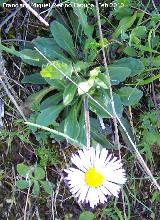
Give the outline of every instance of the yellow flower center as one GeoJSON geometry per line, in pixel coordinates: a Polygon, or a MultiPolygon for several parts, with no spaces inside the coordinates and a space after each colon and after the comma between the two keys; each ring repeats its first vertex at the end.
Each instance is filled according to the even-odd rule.
{"type": "Polygon", "coordinates": [[[88,186],[93,187],[98,187],[102,185],[104,181],[104,177],[102,173],[98,171],[93,167],[91,168],[86,172],[85,176],[85,180],[88,186]]]}

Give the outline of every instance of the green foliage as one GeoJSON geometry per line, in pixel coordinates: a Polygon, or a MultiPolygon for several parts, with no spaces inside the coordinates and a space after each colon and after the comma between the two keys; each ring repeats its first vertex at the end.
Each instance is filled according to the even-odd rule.
{"type": "MultiPolygon", "coordinates": [[[[97,24],[93,25],[88,18],[89,13],[94,13],[94,9],[86,13],[86,8],[74,7],[70,14],[71,16],[70,21],[73,29],[62,19],[58,18],[51,23],[50,28],[50,37],[38,37],[32,41],[32,44],[41,51],[46,58],[42,57],[36,50],[25,48],[18,52],[12,48],[8,48],[0,44],[1,48],[5,51],[21,58],[24,62],[41,67],[40,73],[32,74],[24,78],[22,82],[36,84],[49,85],[49,87],[29,97],[27,101],[28,105],[33,109],[32,103],[34,102],[38,107],[33,113],[30,118],[30,122],[36,123],[41,126],[49,126],[63,136],[61,138],[55,134],[50,135],[57,140],[63,140],[64,137],[69,137],[68,142],[72,143],[73,139],[81,144],[86,144],[84,121],[84,116],[83,105],[84,97],[87,93],[93,97],[95,101],[89,99],[89,107],[92,116],[96,121],[99,117],[103,119],[113,117],[111,100],[109,92],[109,77],[105,72],[103,65],[96,60],[101,60],[100,54],[102,43],[98,34],[93,38],[94,31],[97,34],[97,24]]],[[[131,57],[122,57],[108,65],[109,73],[113,87],[113,97],[115,104],[116,112],[119,117],[122,117],[123,110],[124,106],[136,105],[142,96],[142,92],[136,88],[132,88],[125,85],[125,81],[133,80],[135,76],[143,74],[145,67],[140,59],[131,57]]],[[[141,41],[148,31],[144,24],[135,26],[137,19],[140,19],[138,13],[129,9],[129,1],[116,1],[119,5],[115,10],[115,15],[119,18],[119,23],[113,34],[113,38],[119,40],[120,36],[123,43],[123,35],[127,35],[128,46],[131,48],[132,44],[140,46],[141,41]],[[120,4],[126,9],[123,14],[120,4]],[[134,40],[139,38],[139,42],[134,40]]],[[[101,143],[105,147],[106,143],[113,149],[112,145],[100,131],[97,125],[91,132],[91,137],[93,142],[101,143]]],[[[38,140],[46,140],[50,136],[46,133],[38,133],[36,128],[30,127],[38,140]]],[[[104,36],[103,41],[106,50],[111,46],[107,36],[104,36]]],[[[152,31],[148,37],[150,43],[152,36],[152,31]]],[[[138,51],[134,48],[134,56],[138,51]]],[[[154,48],[147,47],[151,50],[154,48]]]]}
{"type": "Polygon", "coordinates": [[[140,123],[141,123],[140,127],[141,131],[140,146],[142,148],[141,152],[145,154],[147,160],[152,164],[154,163],[153,156],[153,149],[155,146],[157,153],[160,149],[160,140],[159,127],[160,129],[159,117],[160,111],[154,111],[150,112],[146,112],[140,115],[140,123]]]}
{"type": "Polygon", "coordinates": [[[59,163],[58,154],[56,150],[51,148],[39,147],[38,147],[36,151],[37,156],[39,159],[39,163],[41,167],[46,167],[51,165],[55,165],[59,163]]]}
{"type": "Polygon", "coordinates": [[[38,196],[40,192],[40,185],[44,190],[45,192],[51,195],[53,191],[53,185],[52,183],[48,181],[44,181],[44,179],[46,175],[44,169],[39,166],[28,166],[22,163],[17,165],[17,171],[19,175],[25,178],[26,179],[21,179],[16,181],[16,186],[20,189],[22,190],[30,187],[33,186],[32,190],[32,194],[36,195],[38,196]]]}
{"type": "Polygon", "coordinates": [[[137,89],[138,88],[126,87],[122,87],[122,88],[118,90],[118,93],[120,97],[123,104],[123,105],[128,106],[130,106],[138,104],[139,101],[143,95],[143,92],[142,91],[137,89]]]}
{"type": "Polygon", "coordinates": [[[43,126],[47,126],[53,123],[56,119],[61,111],[62,111],[64,107],[61,103],[61,105],[54,106],[56,105],[43,109],[45,110],[41,110],[41,111],[37,118],[36,123],[43,126]]]}
{"type": "Polygon", "coordinates": [[[56,42],[59,46],[59,47],[63,49],[67,52],[74,58],[76,55],[76,53],[72,38],[71,34],[69,32],[63,25],[56,21],[53,21],[51,25],[51,32],[56,42]]]}
{"type": "Polygon", "coordinates": [[[84,211],[84,212],[80,214],[79,220],[93,220],[94,218],[94,214],[93,213],[88,211],[84,211]]]}

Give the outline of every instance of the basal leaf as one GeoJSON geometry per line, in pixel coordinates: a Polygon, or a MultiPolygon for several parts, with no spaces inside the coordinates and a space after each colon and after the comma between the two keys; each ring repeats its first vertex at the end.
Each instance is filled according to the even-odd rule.
{"type": "Polygon", "coordinates": [[[77,138],[78,142],[81,143],[86,146],[86,134],[85,121],[84,112],[84,108],[82,108],[81,113],[79,120],[79,129],[80,127],[79,136],[77,138]]]}
{"type": "MultiPolygon", "coordinates": [[[[96,115],[102,118],[109,118],[113,115],[112,110],[111,99],[110,99],[108,94],[106,93],[108,92],[103,92],[105,93],[101,96],[96,98],[95,96],[94,99],[103,107],[101,107],[96,103],[92,100],[89,100],[89,106],[90,110],[96,113],[96,115]]],[[[120,117],[122,116],[123,108],[122,103],[119,96],[117,94],[113,93],[113,97],[115,105],[115,109],[118,116],[120,117]]]]}
{"type": "Polygon", "coordinates": [[[52,60],[57,59],[64,61],[68,61],[68,60],[65,56],[63,52],[57,44],[55,40],[52,38],[39,37],[34,40],[33,41],[33,42],[35,46],[36,47],[47,57],[52,60]]]}
{"type": "Polygon", "coordinates": [[[32,74],[24,76],[24,77],[21,82],[21,83],[25,83],[38,84],[47,84],[46,80],[39,74],[41,73],[36,73],[32,74]]]}
{"type": "Polygon", "coordinates": [[[64,106],[62,105],[54,105],[56,106],[52,106],[45,109],[41,111],[41,112],[38,116],[36,122],[38,124],[43,126],[47,126],[53,123],[56,119],[61,111],[63,110],[64,106]]]}
{"type": "Polygon", "coordinates": [[[23,49],[25,50],[20,51],[20,56],[23,61],[24,62],[33,66],[36,66],[41,67],[43,65],[47,64],[47,62],[39,52],[35,50],[27,49],[23,49]]]}
{"type": "Polygon", "coordinates": [[[60,47],[70,54],[73,58],[74,57],[76,56],[76,52],[74,46],[71,34],[69,32],[63,25],[56,21],[53,21],[50,26],[51,32],[56,42],[59,46],[60,47]]]}
{"type": "Polygon", "coordinates": [[[62,99],[63,97],[62,92],[59,92],[55,94],[51,96],[50,96],[42,102],[40,106],[40,110],[43,110],[49,107],[57,105],[62,99]]]}
{"type": "Polygon", "coordinates": [[[65,89],[63,93],[63,104],[66,106],[71,103],[76,93],[77,87],[77,86],[72,83],[69,83],[67,87],[65,89]]]}
{"type": "Polygon", "coordinates": [[[0,44],[0,49],[6,51],[6,52],[16,56],[22,59],[23,61],[24,62],[33,66],[36,66],[41,67],[41,66],[46,64],[48,62],[35,50],[29,49],[25,49],[20,51],[16,51],[14,48],[10,48],[3,46],[5,45],[0,44]]]}
{"type": "Polygon", "coordinates": [[[76,140],[79,134],[80,128],[79,129],[79,124],[77,118],[77,111],[76,107],[72,107],[72,108],[69,113],[69,114],[65,120],[64,127],[64,133],[70,137],[76,140]]]}
{"type": "Polygon", "coordinates": [[[34,104],[39,105],[41,101],[44,97],[46,95],[51,91],[55,89],[51,87],[48,88],[45,88],[37,92],[32,94],[28,97],[27,98],[25,102],[24,102],[22,107],[25,106],[28,108],[26,109],[31,109],[33,105],[34,104]]]}

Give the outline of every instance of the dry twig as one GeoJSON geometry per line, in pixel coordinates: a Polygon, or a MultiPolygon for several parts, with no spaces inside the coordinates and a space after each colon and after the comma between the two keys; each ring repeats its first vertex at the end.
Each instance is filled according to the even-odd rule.
{"type": "Polygon", "coordinates": [[[48,27],[49,26],[48,22],[45,21],[33,8],[28,4],[27,4],[25,0],[21,0],[27,9],[38,18],[40,22],[41,22],[46,26],[48,27]]]}

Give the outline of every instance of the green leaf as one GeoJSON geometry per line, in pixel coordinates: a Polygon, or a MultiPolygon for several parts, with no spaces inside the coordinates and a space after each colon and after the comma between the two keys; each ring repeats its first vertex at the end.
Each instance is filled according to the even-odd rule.
{"type": "Polygon", "coordinates": [[[109,101],[109,96],[108,99],[108,103],[105,105],[102,99],[97,97],[94,97],[94,100],[99,103],[102,107],[100,107],[97,103],[96,104],[93,100],[89,99],[89,108],[92,112],[96,113],[96,115],[102,118],[109,118],[111,117],[107,112],[106,106],[107,105],[108,105],[109,101]],[[105,108],[106,110],[106,111],[104,110],[105,108]]]}
{"type": "Polygon", "coordinates": [[[28,188],[29,186],[29,181],[23,180],[17,180],[16,182],[16,186],[20,189],[22,190],[28,188]]]}
{"type": "MultiPolygon", "coordinates": [[[[104,94],[101,90],[102,94],[102,96],[100,97],[94,97],[94,99],[103,107],[101,107],[96,103],[92,100],[89,100],[89,107],[91,111],[96,113],[96,115],[102,118],[110,118],[112,114],[113,115],[112,111],[112,107],[111,100],[106,92],[104,94]]],[[[123,108],[122,103],[119,96],[117,94],[113,93],[113,97],[115,105],[115,109],[118,116],[120,117],[122,116],[123,108]]]]}
{"type": "Polygon", "coordinates": [[[137,54],[136,50],[132,47],[126,47],[123,52],[129,56],[134,57],[135,56],[136,58],[137,54]]]}
{"type": "Polygon", "coordinates": [[[126,87],[121,87],[123,88],[119,89],[117,93],[118,93],[121,99],[122,103],[126,106],[130,106],[138,104],[139,101],[143,95],[143,92],[142,91],[137,89],[138,88],[126,87]]]}
{"type": "Polygon", "coordinates": [[[25,83],[38,84],[47,84],[46,80],[39,74],[41,73],[36,73],[32,74],[24,76],[24,77],[21,82],[21,83],[25,83]]]}
{"type": "Polygon", "coordinates": [[[44,169],[38,166],[37,166],[34,171],[34,175],[37,180],[41,180],[45,178],[45,173],[44,169]]]}
{"type": "Polygon", "coordinates": [[[71,63],[67,64],[68,63],[64,63],[60,61],[52,61],[53,65],[51,65],[51,64],[42,69],[41,72],[40,71],[42,77],[54,79],[60,79],[60,80],[64,78],[64,75],[60,72],[63,72],[65,75],[70,76],[71,76],[73,70],[72,65],[71,63]]]}
{"type": "Polygon", "coordinates": [[[139,26],[135,28],[134,28],[131,33],[131,35],[133,35],[139,38],[143,37],[145,34],[147,30],[145,26],[139,26]]]}
{"type": "Polygon", "coordinates": [[[140,75],[145,69],[144,65],[143,64],[140,60],[135,58],[130,57],[128,58],[123,58],[119,60],[118,60],[111,65],[109,66],[116,67],[120,67],[129,68],[131,72],[130,76],[140,75]]]}
{"type": "Polygon", "coordinates": [[[56,94],[49,97],[42,102],[40,106],[40,110],[43,110],[52,106],[54,106],[58,104],[59,104],[59,103],[62,99],[63,98],[62,93],[63,92],[60,92],[56,93],[56,94]]]}
{"type": "Polygon", "coordinates": [[[84,108],[82,108],[79,120],[79,127],[80,129],[79,134],[77,138],[78,142],[81,143],[86,146],[86,134],[85,121],[84,112],[84,108]]]}
{"type": "Polygon", "coordinates": [[[32,191],[33,194],[38,196],[40,192],[40,189],[39,184],[37,180],[34,180],[34,183],[32,191]]]}
{"type": "Polygon", "coordinates": [[[131,70],[129,68],[125,67],[114,66],[111,65],[107,68],[109,69],[109,73],[111,81],[112,86],[113,85],[117,85],[121,82],[125,81],[126,78],[130,76],[131,72],[131,70]]]}
{"type": "Polygon", "coordinates": [[[22,163],[20,164],[18,164],[17,167],[17,171],[19,174],[20,175],[25,177],[29,174],[30,170],[30,169],[31,168],[26,165],[22,163]]]}
{"type": "Polygon", "coordinates": [[[0,50],[3,50],[22,59],[23,61],[24,62],[33,66],[37,66],[40,67],[45,64],[48,62],[35,50],[29,49],[25,49],[21,51],[16,51],[14,48],[10,48],[6,47],[1,44],[0,45],[0,50]]]}
{"type": "Polygon", "coordinates": [[[28,109],[31,109],[33,105],[34,104],[38,105],[38,103],[39,105],[44,96],[48,94],[50,91],[54,90],[54,88],[48,87],[50,88],[45,88],[41,90],[38,92],[32,94],[28,97],[24,103],[24,106],[27,106],[28,109]]]}
{"type": "MultiPolygon", "coordinates": [[[[118,9],[115,8],[116,12],[115,10],[116,18],[119,20],[123,19],[122,18],[131,16],[133,11],[132,10],[130,7],[126,7],[122,6],[124,7],[118,7],[118,9]]],[[[120,6],[121,3],[118,2],[118,6],[120,6]]]]}
{"type": "Polygon", "coordinates": [[[63,93],[63,103],[65,106],[69,105],[72,101],[76,93],[77,87],[77,86],[72,83],[69,83],[67,87],[65,89],[63,93]]]}
{"type": "Polygon", "coordinates": [[[57,44],[55,40],[52,38],[39,37],[35,39],[34,38],[33,42],[36,47],[47,57],[52,60],[57,59],[64,61],[68,61],[68,60],[63,53],[63,52],[57,44]]]}
{"type": "Polygon", "coordinates": [[[47,62],[45,58],[43,58],[43,57],[38,51],[29,49],[25,49],[21,51],[20,52],[20,56],[23,61],[24,62],[30,65],[35,66],[41,67],[43,65],[47,64],[47,62]]]}
{"type": "Polygon", "coordinates": [[[153,53],[160,54],[160,52],[159,52],[156,50],[154,50],[149,47],[142,45],[132,44],[132,46],[136,48],[137,49],[138,49],[143,52],[148,52],[153,53]]]}
{"type": "Polygon", "coordinates": [[[142,61],[144,65],[148,67],[148,66],[155,67],[160,67],[160,56],[154,56],[156,57],[151,56],[146,58],[141,58],[141,62],[142,61]]]}
{"type": "Polygon", "coordinates": [[[90,117],[91,129],[91,136],[96,142],[100,144],[104,147],[108,149],[112,149],[116,147],[110,143],[107,139],[106,136],[112,132],[110,131],[109,127],[107,131],[107,127],[104,131],[101,127],[99,120],[95,118],[90,117]]]}
{"type": "Polygon", "coordinates": [[[157,75],[150,77],[144,80],[141,80],[135,84],[141,85],[141,86],[149,84],[158,79],[160,79],[160,74],[157,74],[157,75]]]}
{"type": "Polygon", "coordinates": [[[119,23],[118,27],[117,27],[113,36],[114,38],[118,38],[119,36],[122,32],[126,32],[133,24],[136,19],[137,13],[136,11],[133,16],[129,17],[130,16],[122,18],[119,23]]]}
{"type": "Polygon", "coordinates": [[[81,7],[73,7],[74,13],[78,16],[79,24],[81,25],[83,30],[84,30],[84,32],[88,38],[91,38],[92,36],[93,31],[93,27],[88,24],[87,19],[87,15],[85,13],[84,9],[81,7]]]}
{"type": "Polygon", "coordinates": [[[75,68],[76,72],[82,72],[80,71],[85,70],[89,67],[90,67],[91,64],[90,64],[86,62],[81,61],[77,61],[74,65],[74,70],[75,68]]]}
{"type": "Polygon", "coordinates": [[[95,79],[95,83],[99,86],[105,89],[108,89],[109,87],[109,79],[108,75],[107,75],[103,73],[99,73],[97,77],[95,79]]]}
{"type": "Polygon", "coordinates": [[[94,214],[92,212],[88,211],[84,211],[84,212],[80,214],[79,220],[93,220],[94,218],[94,214]]]}
{"type": "Polygon", "coordinates": [[[74,46],[71,34],[69,32],[63,25],[56,21],[53,21],[50,26],[51,32],[57,44],[63,49],[67,52],[73,57],[77,56],[76,55],[76,52],[74,46]]]}
{"type": "Polygon", "coordinates": [[[21,56],[20,52],[15,50],[13,47],[11,48],[6,47],[0,43],[0,50],[2,50],[13,55],[18,56],[16,57],[21,57],[21,56]]]}
{"type": "Polygon", "coordinates": [[[38,116],[36,122],[38,124],[42,126],[47,126],[53,123],[56,119],[61,111],[63,110],[64,106],[62,105],[54,105],[56,106],[52,106],[45,109],[41,111],[41,112],[38,116]]]}
{"type": "MultiPolygon", "coordinates": [[[[120,118],[121,122],[126,129],[132,141],[135,142],[135,135],[133,134],[133,130],[129,121],[127,118],[122,117],[120,118]]],[[[124,142],[128,148],[132,151],[132,145],[129,139],[128,138],[128,137],[124,131],[121,125],[120,126],[120,123],[118,127],[121,134],[124,142]]]]}
{"type": "Polygon", "coordinates": [[[48,78],[45,78],[45,79],[50,86],[58,90],[59,91],[64,91],[65,87],[67,86],[67,82],[64,80],[57,80],[59,79],[56,80],[48,78]]]}
{"type": "Polygon", "coordinates": [[[79,129],[79,124],[77,120],[77,105],[75,108],[75,106],[70,110],[69,114],[65,120],[64,127],[64,133],[70,137],[76,140],[79,134],[80,128],[79,129]]]}
{"type": "Polygon", "coordinates": [[[40,182],[46,193],[50,194],[50,196],[53,192],[53,186],[54,186],[51,182],[47,181],[40,181],[40,182]]]}
{"type": "Polygon", "coordinates": [[[76,140],[61,132],[47,127],[43,126],[30,122],[26,122],[24,123],[30,126],[42,129],[47,131],[55,135],[60,136],[67,139],[70,143],[74,144],[78,147],[79,147],[83,148],[87,146],[85,146],[81,143],[80,143],[76,140]]]}

